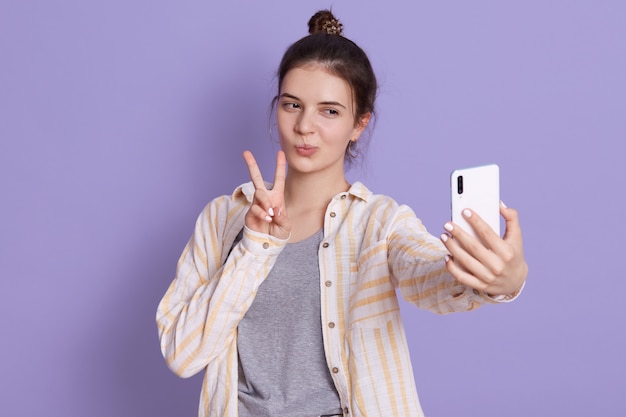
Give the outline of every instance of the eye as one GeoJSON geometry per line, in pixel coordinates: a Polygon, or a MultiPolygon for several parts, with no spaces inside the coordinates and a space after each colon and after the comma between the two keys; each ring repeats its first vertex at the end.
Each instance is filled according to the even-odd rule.
{"type": "Polygon", "coordinates": [[[339,113],[336,109],[332,108],[328,108],[324,110],[324,112],[326,115],[334,117],[339,115],[339,113]]]}
{"type": "Polygon", "coordinates": [[[294,102],[286,102],[282,103],[283,110],[284,109],[288,111],[294,111],[300,109],[300,105],[294,102]]]}

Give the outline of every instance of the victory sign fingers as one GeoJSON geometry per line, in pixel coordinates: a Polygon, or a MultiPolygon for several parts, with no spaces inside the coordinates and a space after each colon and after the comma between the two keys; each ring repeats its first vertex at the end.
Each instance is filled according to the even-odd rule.
{"type": "Polygon", "coordinates": [[[270,190],[266,186],[258,165],[253,155],[250,151],[244,151],[243,156],[248,168],[251,180],[255,188],[254,200],[246,216],[246,225],[251,229],[261,233],[266,233],[282,239],[288,238],[290,233],[291,226],[286,215],[284,200],[284,192],[286,173],[286,160],[283,151],[278,152],[273,186],[270,190]]]}

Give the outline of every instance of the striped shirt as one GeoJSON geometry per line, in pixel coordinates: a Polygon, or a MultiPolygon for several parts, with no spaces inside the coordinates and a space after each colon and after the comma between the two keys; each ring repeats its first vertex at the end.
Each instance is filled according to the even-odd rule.
{"type": "MultiPolygon", "coordinates": [[[[373,194],[362,184],[357,182],[346,192],[337,195],[329,202],[324,219],[324,237],[319,247],[322,329],[326,359],[346,415],[374,417],[407,416],[423,417],[417,393],[396,291],[419,308],[442,314],[470,310],[495,301],[488,296],[459,283],[446,270],[444,257],[447,252],[440,240],[429,234],[410,208],[386,196],[373,194]]],[[[237,188],[232,195],[219,197],[208,204],[198,218],[195,229],[178,262],[176,276],[159,304],[156,317],[162,353],[172,371],[183,378],[204,370],[199,410],[199,417],[236,417],[238,413],[238,378],[237,327],[286,242],[244,227],[244,219],[255,191],[251,182],[237,188]],[[231,249],[234,240],[243,227],[243,239],[231,249]]]]}

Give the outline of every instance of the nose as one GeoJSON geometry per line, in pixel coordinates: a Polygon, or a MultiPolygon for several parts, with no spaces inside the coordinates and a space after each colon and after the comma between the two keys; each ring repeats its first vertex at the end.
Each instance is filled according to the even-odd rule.
{"type": "Polygon", "coordinates": [[[310,112],[304,111],[299,114],[298,118],[294,127],[295,127],[296,132],[302,135],[306,135],[314,132],[315,128],[315,124],[313,116],[310,112]]]}

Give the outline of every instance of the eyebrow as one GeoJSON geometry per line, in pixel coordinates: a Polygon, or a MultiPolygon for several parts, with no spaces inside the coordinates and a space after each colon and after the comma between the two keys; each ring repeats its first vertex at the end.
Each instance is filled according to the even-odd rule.
{"type": "MultiPolygon", "coordinates": [[[[335,101],[326,101],[318,103],[318,105],[332,105],[341,107],[345,109],[347,109],[348,108],[339,102],[335,101]]],[[[297,97],[288,93],[282,93],[280,97],[283,98],[287,98],[298,101],[302,101],[297,97]]]]}

